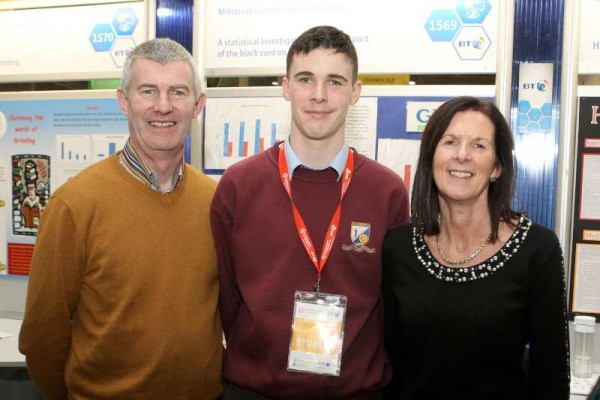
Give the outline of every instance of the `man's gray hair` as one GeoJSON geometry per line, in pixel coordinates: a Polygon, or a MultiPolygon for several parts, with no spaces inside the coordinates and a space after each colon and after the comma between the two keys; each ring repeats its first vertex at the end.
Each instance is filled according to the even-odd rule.
{"type": "Polygon", "coordinates": [[[194,82],[193,92],[196,100],[201,96],[201,84],[197,69],[196,64],[191,54],[180,44],[168,38],[156,38],[144,42],[137,46],[127,54],[127,58],[123,67],[123,72],[120,84],[120,89],[127,94],[131,80],[131,68],[133,60],[140,58],[154,61],[164,65],[169,62],[184,61],[190,65],[192,71],[194,82]]]}

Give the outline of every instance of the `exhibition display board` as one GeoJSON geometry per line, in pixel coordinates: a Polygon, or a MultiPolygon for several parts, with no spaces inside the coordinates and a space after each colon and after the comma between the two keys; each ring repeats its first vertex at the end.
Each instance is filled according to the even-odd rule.
{"type": "Polygon", "coordinates": [[[343,30],[351,36],[358,52],[360,63],[359,69],[361,74],[440,73],[440,60],[443,60],[444,73],[495,73],[499,0],[460,1],[452,0],[422,0],[409,3],[402,1],[371,0],[368,5],[360,2],[341,2],[334,0],[305,0],[297,1],[261,0],[250,2],[241,2],[237,0],[205,0],[206,5],[198,13],[200,44],[199,61],[208,76],[279,75],[285,74],[285,59],[289,46],[298,35],[310,27],[320,25],[333,25],[343,30]]]}
{"type": "Polygon", "coordinates": [[[600,317],[600,163],[600,87],[581,87],[578,108],[578,115],[576,155],[575,183],[573,197],[572,229],[570,310],[571,314],[585,314],[600,317]]]}
{"type": "Polygon", "coordinates": [[[148,38],[146,6],[143,0],[124,2],[107,1],[102,4],[87,4],[90,0],[68,1],[51,8],[45,0],[33,3],[38,7],[20,8],[32,3],[14,1],[0,2],[0,75],[0,82],[66,80],[79,80],[120,77],[121,70],[127,51],[148,38]]]}
{"type": "Polygon", "coordinates": [[[101,91],[39,92],[0,94],[0,276],[28,276],[39,220],[50,195],[67,180],[91,164],[109,156],[122,147],[128,136],[128,125],[126,117],[121,113],[114,90],[101,91]]]}
{"type": "Polygon", "coordinates": [[[594,0],[581,0],[580,8],[581,12],[580,25],[579,64],[579,74],[600,74],[600,25],[597,17],[600,16],[600,1],[594,0]]]}

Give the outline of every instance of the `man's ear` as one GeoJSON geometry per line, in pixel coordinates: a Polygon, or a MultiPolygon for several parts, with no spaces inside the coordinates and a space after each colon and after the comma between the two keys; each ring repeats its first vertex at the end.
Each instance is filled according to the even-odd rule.
{"type": "Polygon", "coordinates": [[[205,93],[201,93],[200,97],[196,100],[194,107],[194,113],[193,115],[195,119],[200,113],[205,105],[206,101],[206,97],[207,98],[205,93]]]}
{"type": "Polygon", "coordinates": [[[126,95],[121,89],[117,89],[117,97],[119,105],[120,108],[124,115],[128,116],[129,103],[128,102],[126,95]]]}

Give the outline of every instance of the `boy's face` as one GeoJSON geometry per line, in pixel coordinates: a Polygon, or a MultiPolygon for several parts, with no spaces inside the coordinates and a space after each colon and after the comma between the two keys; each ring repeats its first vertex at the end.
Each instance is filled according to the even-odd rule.
{"type": "Polygon", "coordinates": [[[345,121],[349,106],[356,103],[359,99],[361,88],[361,83],[352,81],[352,66],[347,56],[332,49],[317,48],[306,54],[296,54],[293,58],[290,69],[289,76],[283,78],[282,86],[284,98],[291,102],[292,116],[292,136],[300,135],[309,140],[325,140],[330,138],[344,136],[345,128],[345,121]]]}

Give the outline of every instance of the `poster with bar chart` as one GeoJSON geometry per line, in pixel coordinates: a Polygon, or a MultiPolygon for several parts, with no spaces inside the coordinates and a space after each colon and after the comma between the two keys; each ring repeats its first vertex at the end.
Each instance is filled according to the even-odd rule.
{"type": "Polygon", "coordinates": [[[217,172],[225,169],[236,162],[258,153],[274,145],[276,141],[285,139],[289,135],[291,115],[289,103],[282,97],[255,97],[213,98],[208,97],[205,114],[205,128],[204,169],[208,171],[217,172]]]}
{"type": "Polygon", "coordinates": [[[128,135],[107,135],[98,134],[92,135],[91,148],[91,159],[92,163],[99,161],[108,157],[115,153],[117,151],[123,148],[128,138],[128,135]]]}
{"type": "Polygon", "coordinates": [[[49,199],[62,185],[85,169],[121,150],[129,135],[128,118],[122,113],[116,98],[116,90],[85,90],[0,93],[0,276],[28,276],[36,238],[38,225],[45,212],[49,199]]]}
{"type": "Polygon", "coordinates": [[[55,174],[54,179],[57,188],[69,179],[91,164],[106,158],[122,148],[129,136],[125,134],[61,135],[60,134],[55,136],[55,174]]]}

